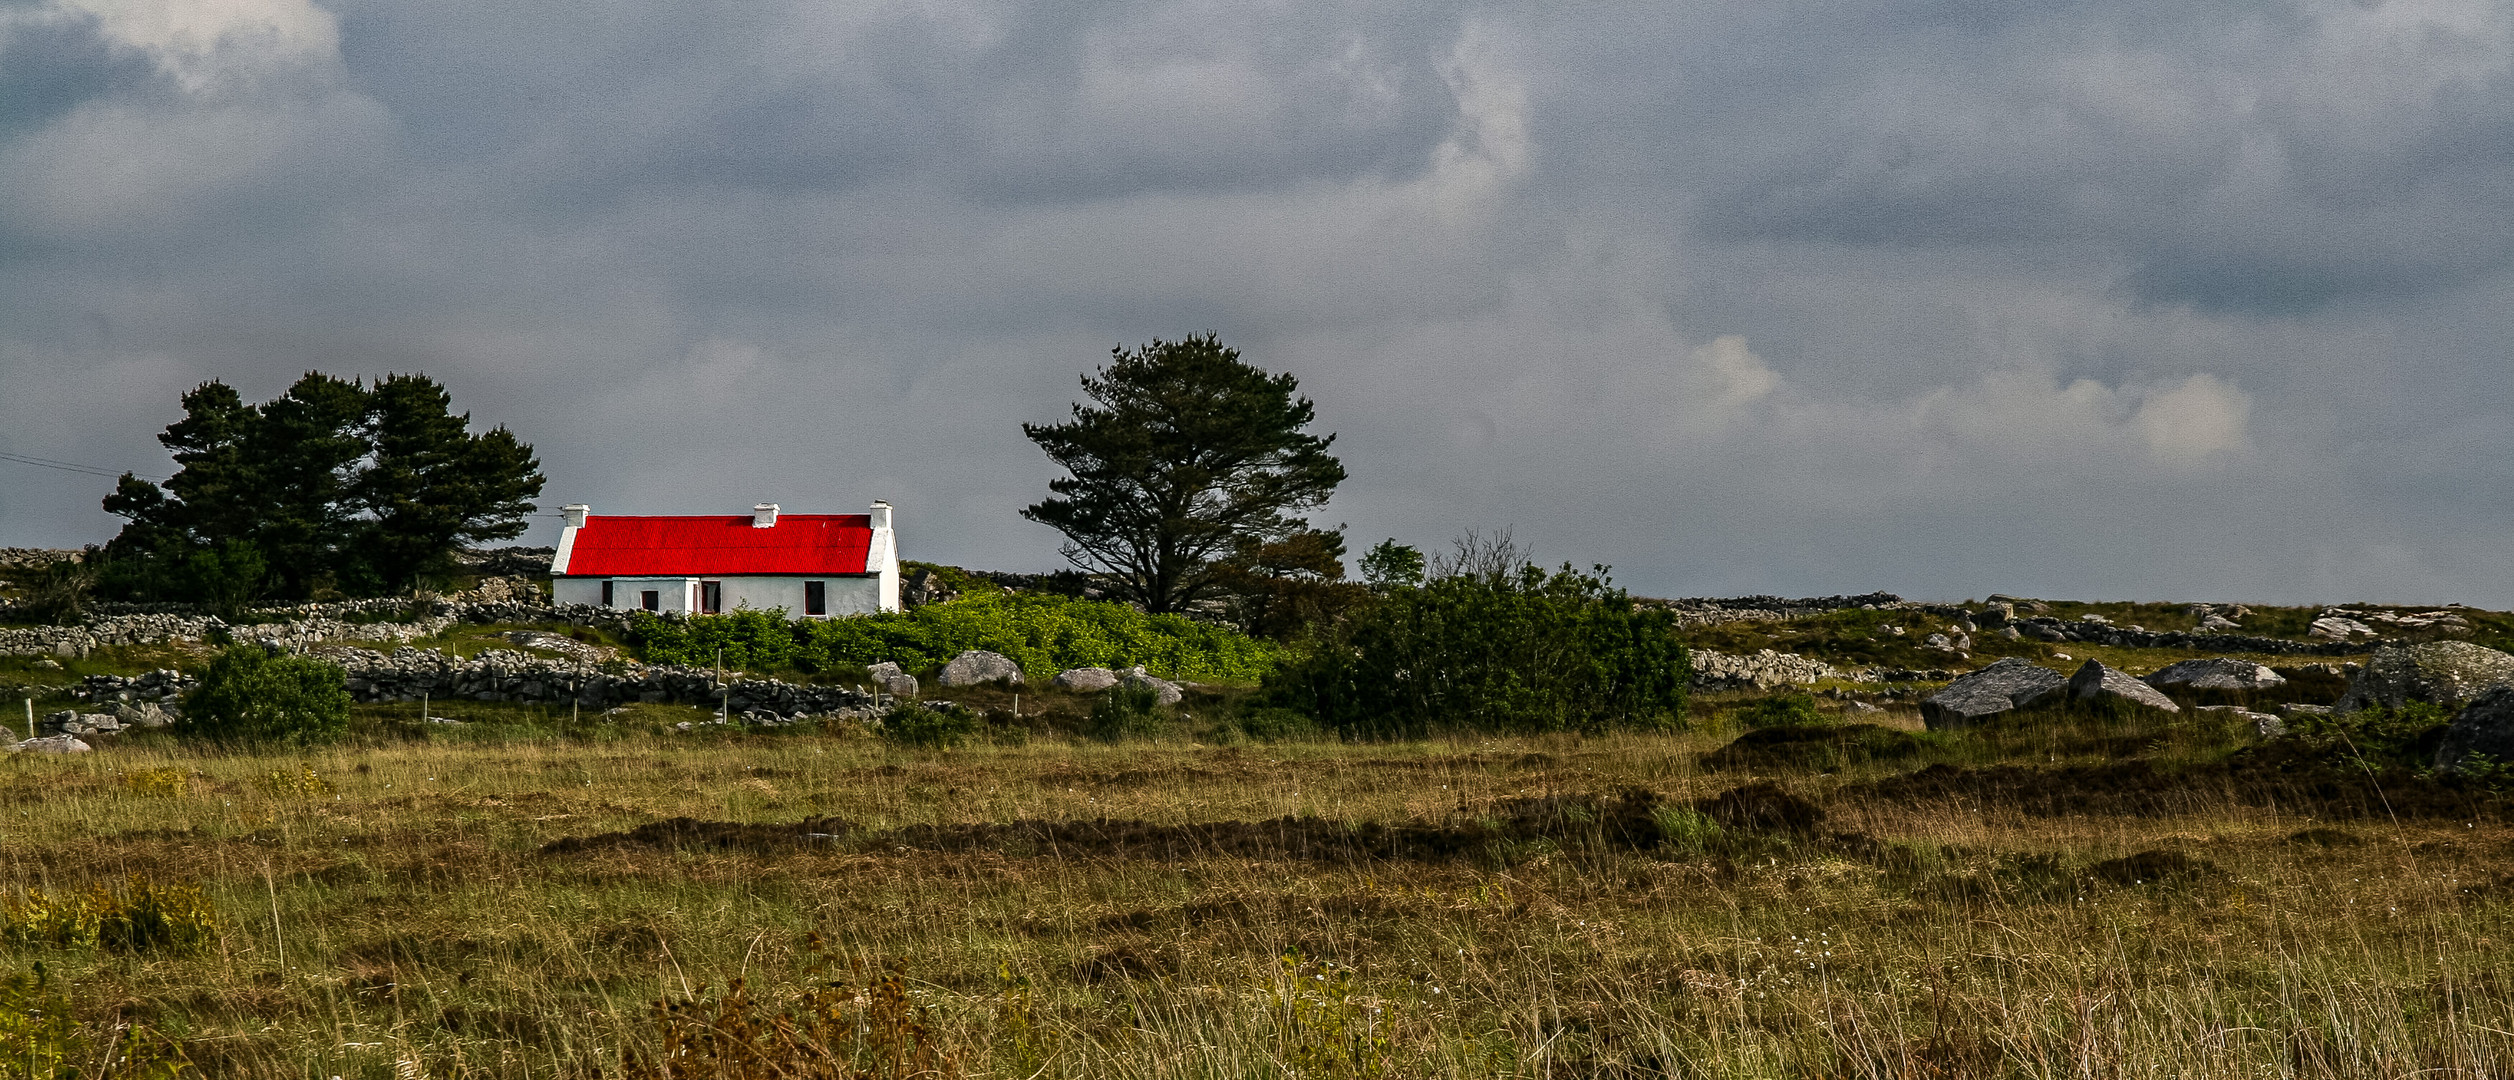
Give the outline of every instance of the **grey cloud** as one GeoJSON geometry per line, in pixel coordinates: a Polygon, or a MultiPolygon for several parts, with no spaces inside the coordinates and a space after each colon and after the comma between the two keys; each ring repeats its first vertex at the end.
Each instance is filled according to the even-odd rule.
{"type": "MultiPolygon", "coordinates": [[[[0,449],[147,471],[181,389],[213,376],[268,396],[300,370],[432,372],[482,421],[509,424],[541,449],[557,500],[667,513],[773,498],[799,508],[899,501],[915,556],[1013,568],[1049,565],[1055,540],[1015,516],[1049,477],[1018,423],[1055,417],[1111,346],[1207,328],[1305,381],[1354,474],[1327,520],[1435,546],[1460,527],[1514,525],[1550,559],[1611,563],[1642,592],[1987,591],[2510,602],[2505,415],[2506,29],[2501,8],[2425,35],[2330,20],[2413,19],[2429,8],[2135,3],[1588,6],[1535,18],[1430,5],[415,5],[341,4],[338,51],[222,55],[230,82],[174,85],[69,30],[9,33],[0,76],[37,86],[0,139],[0,192],[0,449]]],[[[0,472],[0,543],[70,543],[111,535],[87,479],[0,472]]],[[[232,6],[304,22],[286,0],[232,6]]]]}

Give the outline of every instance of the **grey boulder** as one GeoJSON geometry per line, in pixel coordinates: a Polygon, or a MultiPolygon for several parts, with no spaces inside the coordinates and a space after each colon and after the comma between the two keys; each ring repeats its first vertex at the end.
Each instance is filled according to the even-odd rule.
{"type": "Polygon", "coordinates": [[[996,683],[1004,683],[1017,687],[1025,685],[1021,667],[1008,657],[998,653],[982,650],[968,650],[958,655],[944,667],[937,680],[944,687],[957,688],[996,683]]]}
{"type": "Polygon", "coordinates": [[[89,744],[71,735],[63,735],[29,739],[5,748],[10,752],[49,754],[84,753],[93,750],[89,744]]]}
{"type": "Polygon", "coordinates": [[[1107,690],[1119,684],[1120,676],[1110,669],[1102,667],[1085,667],[1063,670],[1052,681],[1052,687],[1074,693],[1095,693],[1107,690]]]}
{"type": "Polygon", "coordinates": [[[1961,729],[2008,711],[2068,683],[2068,676],[2012,656],[1956,679],[1944,689],[1921,703],[1922,719],[1929,730],[1961,729]]]}
{"type": "Polygon", "coordinates": [[[2436,764],[2439,769],[2450,772],[2460,772],[2473,755],[2482,755],[2498,765],[2514,765],[2514,687],[2499,687],[2482,693],[2459,712],[2448,728],[2438,750],[2436,764]]]}
{"type": "Polygon", "coordinates": [[[2220,657],[2187,660],[2174,663],[2146,676],[2142,681],[2160,690],[2172,687],[2201,690],[2252,691],[2282,686],[2287,680],[2268,667],[2249,661],[2220,657]]]}
{"type": "Polygon", "coordinates": [[[2080,702],[2115,699],[2168,712],[2181,712],[2180,706],[2153,687],[2126,673],[2090,658],[2068,680],[2070,696],[2080,702]]]}
{"type": "Polygon", "coordinates": [[[919,690],[918,679],[904,671],[896,662],[884,661],[869,666],[867,670],[869,676],[879,690],[894,697],[915,697],[919,690]]]}
{"type": "Polygon", "coordinates": [[[1184,691],[1179,684],[1148,675],[1143,667],[1137,666],[1121,674],[1122,681],[1130,688],[1149,689],[1153,691],[1159,704],[1165,706],[1177,705],[1183,699],[1184,691]]]}
{"type": "Polygon", "coordinates": [[[2352,678],[2347,691],[2335,705],[2336,712],[2349,712],[2372,707],[2395,709],[2412,701],[2428,702],[2454,709],[2468,704],[2493,687],[2514,685],[2514,655],[2461,641],[2436,641],[2413,644],[2388,644],[2378,648],[2352,678]]]}

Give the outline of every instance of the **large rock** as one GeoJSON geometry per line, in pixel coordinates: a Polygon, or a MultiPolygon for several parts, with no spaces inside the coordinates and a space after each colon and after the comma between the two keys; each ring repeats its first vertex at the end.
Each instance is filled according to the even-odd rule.
{"type": "Polygon", "coordinates": [[[1179,684],[1148,675],[1143,667],[1137,666],[1121,674],[1122,681],[1130,688],[1148,688],[1153,691],[1159,704],[1165,706],[1173,706],[1183,700],[1184,690],[1179,684]]]}
{"type": "Polygon", "coordinates": [[[1002,654],[981,650],[968,650],[958,655],[944,667],[937,680],[942,686],[953,688],[967,687],[1000,682],[1015,686],[1024,686],[1023,672],[1018,664],[1002,654]]]}
{"type": "Polygon", "coordinates": [[[1119,684],[1120,676],[1110,669],[1102,667],[1085,667],[1062,671],[1053,679],[1052,684],[1055,688],[1075,693],[1095,693],[1107,690],[1119,684]]]}
{"type": "Polygon", "coordinates": [[[1959,729],[2011,710],[2047,692],[2066,685],[2069,678],[2056,671],[2011,656],[1959,678],[1921,704],[1922,720],[1931,731],[1959,729]]]}
{"type": "Polygon", "coordinates": [[[867,667],[868,675],[880,691],[894,697],[914,698],[920,689],[918,680],[894,661],[882,661],[867,667]]]}
{"type": "Polygon", "coordinates": [[[89,744],[73,736],[65,734],[50,737],[34,738],[4,748],[9,752],[51,754],[84,753],[93,750],[89,744]]]}
{"type": "Polygon", "coordinates": [[[2181,712],[2180,706],[2153,687],[2126,673],[2090,658],[2068,681],[2070,695],[2079,702],[2118,700],[2170,712],[2181,712]]]}
{"type": "Polygon", "coordinates": [[[2438,750],[2436,766],[2444,771],[2460,771],[2471,755],[2483,755],[2498,765],[2514,765],[2514,687],[2500,687],[2484,692],[2460,711],[2449,726],[2438,750]]]}
{"type": "Polygon", "coordinates": [[[2392,644],[2379,647],[2353,677],[2345,694],[2334,707],[2341,713],[2372,707],[2396,708],[2413,701],[2429,702],[2454,709],[2469,704],[2485,692],[2499,686],[2514,685],[2514,655],[2465,642],[2437,641],[2412,644],[2392,644]]]}
{"type": "Polygon", "coordinates": [[[2268,667],[2252,662],[2231,658],[2220,657],[2179,661],[2144,677],[2144,683],[2161,690],[2176,687],[2193,690],[2248,691],[2263,690],[2283,685],[2287,680],[2268,667]]]}

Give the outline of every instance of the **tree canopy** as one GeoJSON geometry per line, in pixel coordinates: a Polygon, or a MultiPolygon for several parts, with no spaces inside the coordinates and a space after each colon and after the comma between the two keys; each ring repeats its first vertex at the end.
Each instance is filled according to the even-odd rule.
{"type": "Polygon", "coordinates": [[[1049,482],[1053,496],[1021,511],[1025,517],[1057,529],[1066,538],[1062,553],[1077,566],[1106,575],[1118,596],[1153,612],[1173,612],[1226,586],[1218,564],[1226,555],[1287,539],[1310,528],[1300,513],[1323,505],[1347,474],[1329,450],[1335,436],[1308,434],[1316,410],[1290,373],[1270,373],[1245,362],[1211,333],[1113,350],[1110,366],[1080,379],[1091,404],[1075,403],[1069,423],[1024,426],[1024,432],[1070,475],[1049,482]]]}
{"type": "Polygon", "coordinates": [[[386,375],[372,384],[309,372],[277,399],[253,406],[223,382],[204,383],[183,395],[184,416],[158,437],[172,452],[179,471],[161,486],[125,473],[103,507],[129,522],[105,551],[108,589],[132,597],[190,600],[229,608],[265,596],[299,600],[326,591],[373,595],[411,588],[446,570],[457,546],[520,536],[543,482],[533,450],[502,426],[473,435],[468,414],[452,414],[447,390],[424,375],[386,375]]]}

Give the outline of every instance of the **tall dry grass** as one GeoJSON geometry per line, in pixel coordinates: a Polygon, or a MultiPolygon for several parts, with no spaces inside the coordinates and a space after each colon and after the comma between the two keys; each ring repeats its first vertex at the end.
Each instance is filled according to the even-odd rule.
{"type": "Polygon", "coordinates": [[[1508,799],[1651,789],[1677,805],[1744,781],[1697,769],[1702,737],[1242,747],[1061,743],[912,754],[860,739],[797,737],[472,741],[255,756],[137,743],[78,758],[17,758],[0,766],[0,890],[73,896],[95,883],[199,884],[217,923],[201,948],[140,953],[16,940],[0,947],[0,973],[44,968],[91,1037],[142,1029],[177,1041],[203,1076],[312,1077],[720,1075],[1097,1077],[1402,1076],[2318,1077],[2514,1076],[2513,836],[2494,822],[2311,819],[2200,785],[2152,816],[2037,817],[1965,799],[1889,803],[1855,793],[1871,771],[1778,777],[1832,812],[1811,836],[1707,831],[1646,851],[1537,835],[1440,859],[1268,859],[1215,851],[1156,858],[1003,843],[947,852],[900,843],[903,827],[1108,818],[1177,826],[1284,818],[1474,828],[1508,799]],[[677,817],[758,824],[834,819],[832,838],[757,847],[610,846],[545,856],[542,845],[677,817]],[[689,1050],[694,1031],[752,1040],[748,1068],[689,1050]]]}

